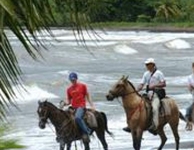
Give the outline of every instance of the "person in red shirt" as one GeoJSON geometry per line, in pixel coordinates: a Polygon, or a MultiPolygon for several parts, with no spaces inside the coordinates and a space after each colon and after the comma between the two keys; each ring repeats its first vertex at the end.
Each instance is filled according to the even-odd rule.
{"type": "Polygon", "coordinates": [[[86,101],[88,101],[90,105],[90,106],[94,111],[95,109],[94,105],[91,99],[88,91],[87,88],[86,84],[84,84],[80,82],[78,82],[78,75],[74,72],[73,72],[69,74],[69,79],[71,83],[71,84],[67,89],[67,97],[65,101],[64,100],[64,105],[71,105],[75,110],[75,120],[78,125],[82,131],[83,135],[83,138],[87,139],[89,142],[89,135],[91,131],[87,126],[83,119],[83,116],[85,111],[86,105],[86,101]]]}

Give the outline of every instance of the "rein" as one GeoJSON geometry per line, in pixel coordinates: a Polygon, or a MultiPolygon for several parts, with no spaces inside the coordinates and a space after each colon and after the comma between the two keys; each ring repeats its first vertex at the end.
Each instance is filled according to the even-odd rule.
{"type": "Polygon", "coordinates": [[[133,109],[129,114],[128,120],[130,120],[136,111],[139,110],[140,111],[143,105],[143,100],[141,100],[141,101],[136,108],[133,109]]]}
{"type": "Polygon", "coordinates": [[[138,93],[137,92],[135,89],[134,91],[124,94],[122,94],[122,96],[126,96],[134,93],[138,93]]]}
{"type": "MultiPolygon", "coordinates": [[[[70,122],[71,124],[71,120],[69,118],[68,122],[64,123],[66,124],[63,123],[63,124],[59,131],[58,130],[59,134],[70,122]]],[[[65,122],[65,121],[64,120],[64,122],[65,122]]]]}
{"type": "MultiPolygon", "coordinates": [[[[135,113],[135,112],[139,110],[140,111],[143,105],[144,100],[143,102],[141,95],[140,98],[141,96],[141,101],[138,105],[137,107],[133,108],[131,112],[129,114],[128,119],[130,120],[135,113]]],[[[131,94],[136,93],[138,95],[140,94],[138,92],[131,83],[132,82],[128,81],[128,84],[131,85],[134,90],[135,91],[133,91],[126,93],[122,94],[121,97],[124,97],[131,94]]]]}

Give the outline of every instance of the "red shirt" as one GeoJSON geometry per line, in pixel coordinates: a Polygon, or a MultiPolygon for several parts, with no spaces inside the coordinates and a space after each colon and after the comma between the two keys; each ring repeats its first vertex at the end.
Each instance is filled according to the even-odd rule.
{"type": "Polygon", "coordinates": [[[86,102],[85,98],[87,94],[87,88],[85,84],[81,83],[77,83],[72,85],[67,89],[67,97],[69,101],[70,99],[70,102],[73,108],[84,107],[86,107],[86,102]]]}

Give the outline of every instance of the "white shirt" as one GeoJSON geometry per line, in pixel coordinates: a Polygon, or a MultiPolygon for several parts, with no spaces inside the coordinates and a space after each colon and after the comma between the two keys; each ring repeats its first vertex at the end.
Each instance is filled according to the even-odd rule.
{"type": "Polygon", "coordinates": [[[159,83],[160,82],[164,82],[165,80],[163,73],[159,70],[156,70],[152,76],[150,75],[153,74],[149,71],[146,71],[143,75],[143,77],[141,81],[141,84],[154,85],[159,83]]]}
{"type": "MultiPolygon", "coordinates": [[[[188,85],[190,85],[194,87],[194,74],[192,74],[188,76],[188,85]]],[[[194,88],[191,92],[193,99],[193,103],[194,101],[194,88]]]]}

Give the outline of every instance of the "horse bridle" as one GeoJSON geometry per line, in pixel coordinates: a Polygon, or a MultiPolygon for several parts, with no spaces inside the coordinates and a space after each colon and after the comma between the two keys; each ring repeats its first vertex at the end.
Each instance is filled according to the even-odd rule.
{"type": "MultiPolygon", "coordinates": [[[[45,110],[44,114],[40,117],[39,116],[39,120],[45,123],[47,123],[48,114],[48,110],[45,110]]],[[[42,109],[42,108],[41,107],[41,109],[42,109]]]]}
{"type": "MultiPolygon", "coordinates": [[[[109,93],[113,96],[118,98],[119,96],[123,97],[134,93],[138,93],[137,92],[134,88],[134,91],[126,93],[124,92],[123,94],[122,90],[118,90],[117,94],[113,94],[112,91],[109,91],[109,93]]],[[[129,83],[128,82],[128,84],[129,84],[129,83]]]]}

